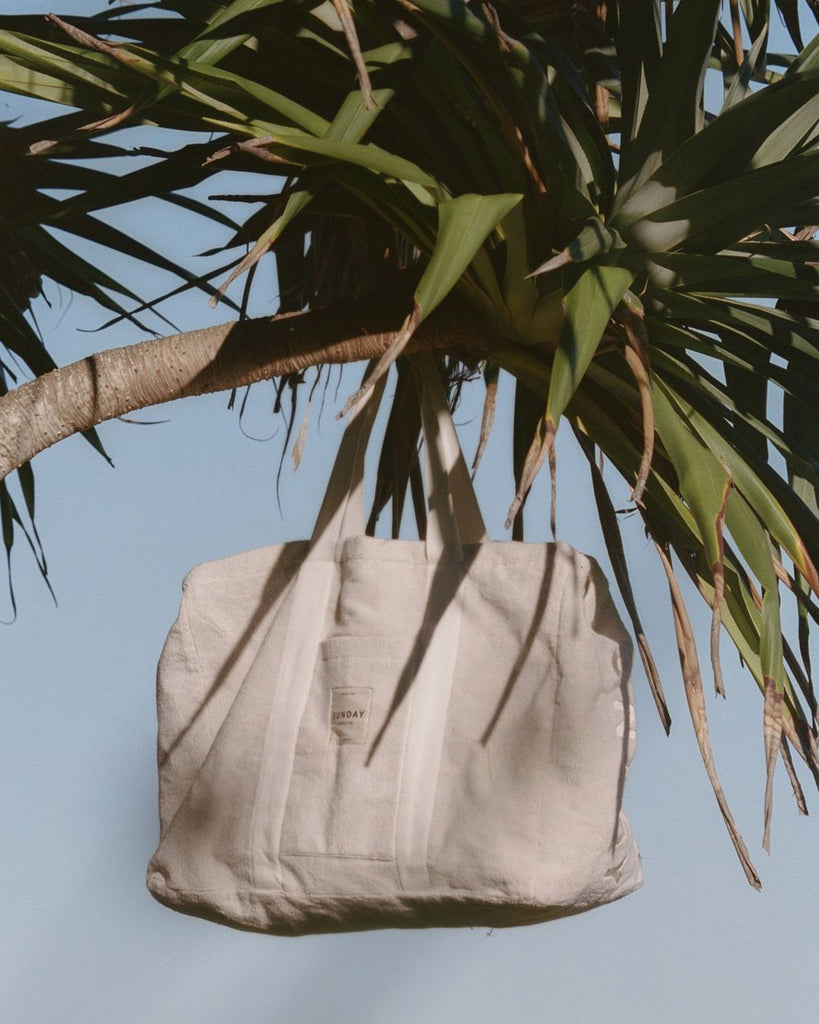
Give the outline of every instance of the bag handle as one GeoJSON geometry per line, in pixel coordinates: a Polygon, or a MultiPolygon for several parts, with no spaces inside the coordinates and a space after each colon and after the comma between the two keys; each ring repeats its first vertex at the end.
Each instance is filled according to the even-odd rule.
{"type": "MultiPolygon", "coordinates": [[[[333,560],[336,541],[340,538],[364,534],[364,474],[366,450],[386,382],[385,374],[356,405],[343,435],[322,503],[319,511],[309,547],[309,557],[333,560]]],[[[370,368],[369,363],[365,376],[370,368]]]]}
{"type": "Polygon", "coordinates": [[[425,482],[429,512],[425,540],[428,561],[463,560],[461,543],[481,543],[487,540],[487,533],[436,366],[431,354],[425,353],[414,358],[419,372],[422,395],[421,403],[422,425],[425,447],[425,482]]]}
{"type": "MultiPolygon", "coordinates": [[[[425,540],[427,561],[462,561],[462,543],[480,543],[487,540],[486,530],[435,364],[430,354],[421,354],[413,360],[418,370],[421,394],[422,427],[425,449],[425,484],[429,512],[425,540]]],[[[332,561],[337,539],[364,534],[364,469],[366,449],[387,379],[385,374],[356,406],[343,436],[310,543],[308,557],[332,561]]]]}

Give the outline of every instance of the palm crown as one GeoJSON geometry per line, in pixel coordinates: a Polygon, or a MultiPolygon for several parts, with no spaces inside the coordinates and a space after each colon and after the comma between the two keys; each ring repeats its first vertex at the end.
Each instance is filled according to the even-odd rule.
{"type": "MultiPolygon", "coordinates": [[[[47,230],[51,224],[177,272],[185,286],[214,287],[92,217],[102,208],[151,194],[188,206],[228,227],[227,253],[249,243],[220,284],[246,273],[249,288],[260,256],[275,249],[282,312],[383,304],[401,314],[369,382],[399,359],[399,381],[378,475],[376,506],[400,508],[414,473],[419,420],[399,358],[408,345],[435,344],[451,381],[480,367],[486,383],[484,439],[491,425],[499,371],[516,378],[513,457],[517,491],[509,513],[521,538],[519,510],[542,463],[555,467],[554,434],[570,429],[589,462],[598,514],[617,581],[663,723],[669,724],[663,693],[634,601],[614,506],[599,466],[600,455],[623,476],[667,575],[686,693],[705,764],[747,877],[759,884],[712,767],[697,648],[677,577],[682,569],[712,609],[711,656],[717,689],[722,690],[718,648],[724,627],[762,693],[768,776],[765,823],[767,841],[774,765],[782,757],[801,809],[805,803],[789,753],[794,747],[818,782],[816,704],[810,679],[809,627],[817,617],[819,546],[816,385],[819,380],[819,249],[812,236],[819,221],[819,42],[803,47],[796,4],[778,2],[799,54],[774,54],[769,47],[770,3],[709,1],[465,4],[458,0],[238,0],[232,3],[163,0],[80,19],[0,17],[0,87],[81,109],[25,129],[1,127],[0,146],[20,172],[16,195],[1,207],[0,328],[3,343],[38,376],[54,366],[25,313],[43,274],[93,296],[118,315],[134,316],[133,295],[64,247],[47,230]],[[181,191],[214,171],[269,171],[275,194],[240,226],[232,226],[215,205],[196,204],[181,191]],[[116,176],[105,171],[105,158],[122,154],[115,130],[137,123],[170,130],[153,166],[116,176]],[[796,649],[783,637],[780,593],[792,592],[800,615],[796,649]],[[721,72],[722,94],[703,102],[706,69],[721,72]],[[200,143],[177,146],[172,129],[202,132],[200,143]],[[76,189],[71,200],[47,199],[42,188],[76,189]]],[[[3,483],[2,514],[7,547],[24,518],[3,483]]],[[[25,495],[33,495],[28,463],[19,469],[25,495]]],[[[6,362],[0,364],[0,390],[12,383],[6,362]]]]}

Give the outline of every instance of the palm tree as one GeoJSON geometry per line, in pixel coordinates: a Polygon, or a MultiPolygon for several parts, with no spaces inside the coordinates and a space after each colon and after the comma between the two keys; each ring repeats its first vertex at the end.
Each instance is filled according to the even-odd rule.
{"type": "MultiPolygon", "coordinates": [[[[554,488],[556,431],[571,430],[588,462],[607,548],[663,725],[671,722],[638,612],[602,459],[623,477],[667,576],[685,690],[702,756],[730,835],[751,885],[760,884],[719,785],[711,754],[700,663],[678,576],[688,575],[711,610],[710,652],[716,689],[723,693],[718,644],[725,629],[762,696],[767,773],[764,845],[768,845],[773,771],[781,757],[801,810],[806,803],[790,754],[795,749],[818,785],[817,714],[807,642],[819,595],[818,308],[819,41],[803,46],[797,3],[776,0],[797,52],[782,55],[769,50],[771,4],[749,0],[464,3],[458,0],[164,0],[81,18],[0,17],[0,87],[81,109],[25,129],[3,126],[0,143],[20,192],[0,209],[3,342],[36,378],[9,391],[9,363],[0,363],[0,475],[17,469],[27,495],[33,486],[28,459],[61,438],[145,405],[276,377],[297,387],[307,367],[372,358],[368,386],[397,361],[399,377],[378,474],[376,512],[392,498],[398,514],[414,474],[418,421],[402,359],[414,349],[434,348],[450,384],[481,373],[487,387],[481,445],[491,428],[499,373],[515,377],[513,537],[523,539],[520,513],[535,474],[548,462],[554,488]],[[191,206],[183,190],[216,172],[249,169],[271,174],[271,197],[241,225],[231,226],[214,203],[196,208],[231,233],[223,245],[232,260],[220,289],[242,274],[251,290],[260,256],[275,251],[282,307],[274,318],[236,322],[112,350],[57,370],[25,315],[44,275],[91,294],[123,317],[132,294],[56,247],[52,225],[167,267],[169,263],[108,229],[92,212],[150,194],[191,206]],[[152,165],[115,177],[103,167],[108,156],[123,155],[115,132],[140,123],[165,131],[152,165]],[[789,590],[799,611],[796,647],[783,636],[780,595],[789,590]],[[74,189],[68,200],[46,199],[42,188],[74,189]],[[179,129],[198,132],[200,141],[177,146],[179,129]],[[703,98],[707,70],[720,84],[703,98]]],[[[4,486],[0,493],[6,547],[23,520],[4,486]]],[[[177,266],[184,286],[214,287],[177,266]]]]}

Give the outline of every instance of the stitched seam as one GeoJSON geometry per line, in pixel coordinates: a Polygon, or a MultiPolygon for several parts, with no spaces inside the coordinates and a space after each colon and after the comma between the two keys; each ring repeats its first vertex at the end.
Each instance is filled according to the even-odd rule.
{"type": "Polygon", "coordinates": [[[455,684],[455,676],[460,648],[464,613],[464,596],[463,589],[465,581],[465,577],[461,582],[453,600],[458,602],[460,614],[458,620],[458,635],[454,645],[455,655],[451,667],[449,691],[446,708],[444,714],[444,723],[441,735],[441,741],[438,751],[438,761],[435,782],[435,789],[428,826],[424,863],[428,873],[430,869],[429,856],[429,850],[435,813],[438,802],[438,793],[440,788],[441,774],[441,765],[447,737],[447,724],[449,720],[449,712],[452,701],[455,684]]]}
{"type": "MultiPolygon", "coordinates": [[[[276,688],[268,709],[268,721],[260,758],[257,762],[258,768],[249,828],[248,845],[249,873],[254,886],[256,885],[256,867],[255,848],[256,826],[263,768],[265,764],[272,726],[273,718],[273,706],[281,679],[281,670],[276,681],[276,688]]],[[[292,599],[288,604],[288,619],[284,642],[285,648],[290,638],[292,623],[292,599]]],[[[298,585],[299,579],[297,574],[294,584],[294,588],[298,585]]]]}
{"type": "Polygon", "coordinates": [[[486,904],[532,907],[574,905],[574,900],[568,900],[565,904],[555,903],[539,903],[519,897],[499,897],[481,893],[480,890],[448,888],[444,890],[429,889],[409,892],[405,890],[393,890],[388,892],[371,894],[342,892],[332,892],[303,890],[299,893],[291,893],[281,889],[242,888],[226,889],[196,889],[190,888],[180,889],[163,882],[161,888],[168,892],[195,895],[209,895],[220,894],[228,898],[244,895],[267,896],[282,896],[291,904],[312,902],[313,898],[350,900],[357,903],[379,902],[385,899],[412,900],[430,898],[440,903],[451,897],[468,897],[470,902],[486,904]]]}
{"type": "Polygon", "coordinates": [[[197,673],[201,673],[201,660],[196,642],[194,633],[191,626],[191,620],[188,608],[187,594],[184,594],[180,607],[179,619],[179,623],[183,633],[186,647],[192,649],[196,666],[197,673]]]}
{"type": "MultiPolygon", "coordinates": [[[[541,842],[544,831],[544,810],[546,802],[547,792],[544,784],[538,808],[537,827],[532,873],[529,886],[530,898],[534,900],[540,858],[541,842]]],[[[563,565],[560,599],[555,636],[559,638],[564,635],[563,628],[567,605],[568,577],[572,567],[563,565]]],[[[554,665],[559,678],[562,671],[562,663],[561,644],[558,640],[554,645],[554,665]]],[[[552,700],[552,727],[546,756],[550,756],[554,732],[555,708],[555,701],[552,700]]]]}
{"type": "Polygon", "coordinates": [[[393,856],[373,856],[365,854],[350,854],[336,853],[332,854],[317,852],[281,849],[280,854],[284,857],[299,857],[317,859],[348,860],[356,860],[369,862],[386,863],[391,863],[395,860],[393,856]]]}

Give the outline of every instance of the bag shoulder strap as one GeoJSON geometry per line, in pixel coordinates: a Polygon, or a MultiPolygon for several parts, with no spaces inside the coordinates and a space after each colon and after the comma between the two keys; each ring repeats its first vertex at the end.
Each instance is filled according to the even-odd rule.
{"type": "MultiPolygon", "coordinates": [[[[487,540],[487,533],[434,360],[430,354],[422,354],[414,358],[419,377],[425,456],[425,483],[429,513],[427,518],[426,545],[427,558],[431,561],[462,559],[461,543],[481,543],[487,540]]],[[[356,406],[344,433],[311,539],[309,553],[310,558],[332,559],[338,538],[364,534],[364,471],[366,450],[386,382],[386,374],[356,406]]]]}
{"type": "Polygon", "coordinates": [[[366,449],[387,379],[385,374],[356,405],[342,437],[338,452],[318,515],[310,543],[310,557],[332,558],[338,538],[364,533],[364,473],[366,449]]]}
{"type": "Polygon", "coordinates": [[[462,559],[461,543],[481,543],[487,540],[486,529],[434,360],[430,354],[425,353],[416,357],[415,362],[420,374],[422,421],[426,454],[425,463],[425,480],[429,513],[427,521],[426,543],[428,560],[462,559]]]}

